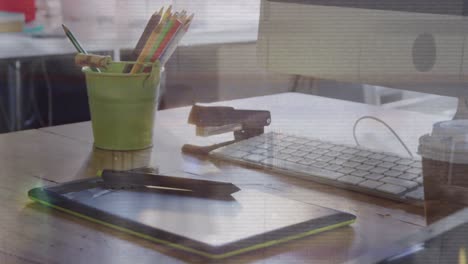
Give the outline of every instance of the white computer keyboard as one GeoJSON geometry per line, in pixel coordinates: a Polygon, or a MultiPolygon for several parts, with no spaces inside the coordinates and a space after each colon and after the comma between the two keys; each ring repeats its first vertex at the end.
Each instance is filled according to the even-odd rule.
{"type": "Polygon", "coordinates": [[[210,156],[216,159],[226,160],[267,170],[335,186],[341,188],[347,189],[405,202],[421,202],[425,199],[422,185],[421,166],[421,161],[398,156],[390,153],[376,152],[360,147],[337,144],[320,140],[283,134],[277,133],[267,133],[220,148],[210,152],[210,156]]]}

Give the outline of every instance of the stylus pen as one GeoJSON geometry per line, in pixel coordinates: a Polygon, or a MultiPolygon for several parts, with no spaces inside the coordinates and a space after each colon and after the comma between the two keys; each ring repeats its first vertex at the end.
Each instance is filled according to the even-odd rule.
{"type": "Polygon", "coordinates": [[[185,178],[154,174],[142,173],[138,172],[120,171],[104,170],[99,172],[104,184],[108,187],[113,189],[140,188],[138,187],[156,188],[170,190],[185,191],[201,195],[217,197],[218,196],[228,196],[240,190],[240,188],[231,183],[185,178]]]}

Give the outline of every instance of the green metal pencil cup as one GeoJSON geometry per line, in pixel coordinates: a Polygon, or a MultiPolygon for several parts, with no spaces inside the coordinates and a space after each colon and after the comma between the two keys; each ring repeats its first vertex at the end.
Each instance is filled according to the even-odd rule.
{"type": "Polygon", "coordinates": [[[88,66],[82,69],[85,75],[91,116],[95,147],[110,150],[133,150],[144,149],[152,146],[152,141],[155,113],[158,100],[160,73],[160,66],[158,62],[151,64],[145,64],[146,67],[151,67],[151,72],[134,74],[122,73],[126,64],[134,64],[134,62],[111,62],[106,69],[100,69],[102,72],[94,72],[88,66]]]}

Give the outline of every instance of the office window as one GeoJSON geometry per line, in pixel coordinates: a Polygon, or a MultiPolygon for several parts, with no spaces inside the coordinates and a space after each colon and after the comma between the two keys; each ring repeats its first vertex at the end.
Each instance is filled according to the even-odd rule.
{"type": "MultiPolygon", "coordinates": [[[[257,27],[258,23],[260,4],[260,0],[235,0],[231,1],[207,0],[137,0],[133,1],[123,0],[103,0],[99,1],[87,0],[75,1],[77,0],[61,0],[64,19],[86,19],[90,17],[99,18],[111,18],[116,22],[124,24],[128,23],[133,24],[144,23],[150,15],[161,7],[172,5],[177,10],[185,9],[196,14],[196,18],[192,26],[192,31],[234,31],[248,27],[257,27]]],[[[57,2],[57,0],[41,0],[48,2],[57,2]]]]}

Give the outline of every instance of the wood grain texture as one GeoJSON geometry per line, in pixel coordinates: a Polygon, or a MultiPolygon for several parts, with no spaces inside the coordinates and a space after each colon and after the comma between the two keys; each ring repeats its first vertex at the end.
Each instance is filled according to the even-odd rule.
{"type": "MultiPolygon", "coordinates": [[[[416,207],[339,189],[303,180],[279,175],[222,162],[215,162],[181,154],[180,149],[184,143],[207,144],[231,139],[233,135],[223,135],[202,139],[195,137],[195,128],[186,124],[189,107],[157,112],[153,148],[141,151],[129,152],[108,151],[93,149],[91,126],[88,122],[0,135],[0,262],[7,263],[206,263],[206,259],[178,251],[100,226],[30,202],[26,195],[28,190],[37,186],[50,185],[90,176],[101,168],[127,169],[146,166],[158,167],[160,171],[176,176],[225,181],[230,181],[241,186],[250,185],[266,186],[275,194],[295,200],[345,211],[357,215],[357,222],[351,226],[281,245],[241,255],[219,263],[340,263],[389,244],[417,230],[424,225],[422,210],[416,207]]],[[[355,119],[363,115],[373,115],[385,120],[398,132],[412,151],[416,150],[418,136],[430,131],[432,123],[441,119],[440,117],[408,112],[386,110],[376,107],[300,94],[284,94],[218,103],[246,109],[266,109],[272,111],[272,125],[267,130],[300,134],[344,143],[353,144],[351,130],[355,119]]],[[[359,137],[366,146],[404,153],[390,133],[377,124],[364,122],[359,128],[359,137]]]]}

